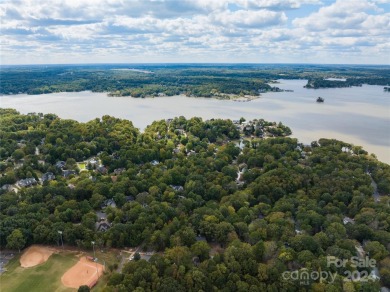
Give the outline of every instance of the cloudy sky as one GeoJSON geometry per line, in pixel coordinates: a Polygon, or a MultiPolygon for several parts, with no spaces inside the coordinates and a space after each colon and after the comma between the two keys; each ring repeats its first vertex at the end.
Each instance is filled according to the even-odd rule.
{"type": "Polygon", "coordinates": [[[141,63],[180,62],[269,63],[335,63],[390,64],[390,0],[0,0],[1,48],[1,64],[95,63],[141,63]]]}

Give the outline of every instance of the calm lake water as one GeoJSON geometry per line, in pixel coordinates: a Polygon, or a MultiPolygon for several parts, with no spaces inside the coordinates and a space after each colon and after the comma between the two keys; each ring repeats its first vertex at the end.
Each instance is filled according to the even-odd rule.
{"type": "Polygon", "coordinates": [[[334,138],[361,146],[370,153],[376,154],[379,160],[390,163],[390,93],[383,92],[383,86],[375,86],[365,85],[361,87],[325,89],[305,89],[306,80],[279,80],[278,88],[294,90],[294,92],[266,93],[259,98],[250,102],[241,102],[227,101],[203,98],[188,98],[184,96],[164,97],[140,99],[125,97],[109,97],[104,93],[81,92],[77,93],[60,93],[41,95],[26,95],[0,96],[0,108],[14,108],[22,113],[36,112],[49,113],[54,113],[63,118],[69,118],[84,122],[107,114],[114,117],[130,119],[137,128],[143,129],[154,120],[170,118],[182,115],[187,118],[197,116],[207,119],[214,118],[223,118],[238,119],[243,116],[247,119],[262,118],[271,121],[282,122],[290,127],[293,132],[293,137],[297,137],[302,143],[309,143],[320,138],[334,138]],[[325,99],[324,103],[314,102],[319,95],[325,99]]]}

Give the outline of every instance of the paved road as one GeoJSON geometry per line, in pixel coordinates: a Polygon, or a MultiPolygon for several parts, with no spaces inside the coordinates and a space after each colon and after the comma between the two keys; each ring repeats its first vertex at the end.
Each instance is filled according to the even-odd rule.
{"type": "Polygon", "coordinates": [[[7,265],[8,261],[12,259],[14,256],[14,254],[12,253],[6,253],[2,252],[1,254],[0,252],[0,274],[8,270],[4,267],[7,265]]]}
{"type": "Polygon", "coordinates": [[[141,247],[138,247],[134,250],[129,250],[131,251],[123,250],[121,252],[121,261],[118,266],[117,272],[120,273],[121,273],[124,265],[125,264],[131,260],[134,259],[134,255],[138,250],[141,247]]]}
{"type": "Polygon", "coordinates": [[[373,179],[370,173],[367,174],[370,176],[371,181],[371,185],[374,189],[373,196],[375,202],[380,202],[380,196],[377,189],[377,185],[375,181],[373,179]]]}

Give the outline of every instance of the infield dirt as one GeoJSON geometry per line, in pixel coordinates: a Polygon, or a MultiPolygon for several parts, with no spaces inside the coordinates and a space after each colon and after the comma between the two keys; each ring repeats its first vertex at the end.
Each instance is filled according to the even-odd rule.
{"type": "Polygon", "coordinates": [[[67,287],[72,288],[78,288],[83,285],[87,285],[92,288],[97,282],[99,278],[103,273],[104,269],[103,265],[97,263],[89,260],[85,257],[81,257],[79,261],[73,266],[68,270],[67,270],[61,278],[62,284],[67,287]]]}
{"type": "Polygon", "coordinates": [[[50,256],[55,252],[55,250],[47,247],[41,246],[33,245],[24,252],[20,259],[20,261],[21,267],[26,268],[33,267],[43,263],[47,261],[50,256]]]}

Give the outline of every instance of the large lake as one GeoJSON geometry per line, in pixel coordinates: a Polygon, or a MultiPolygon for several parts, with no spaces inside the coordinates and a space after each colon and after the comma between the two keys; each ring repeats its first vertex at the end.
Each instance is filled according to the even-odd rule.
{"type": "Polygon", "coordinates": [[[281,121],[292,129],[294,136],[304,143],[309,143],[320,138],[334,138],[362,146],[370,153],[376,154],[379,160],[390,163],[390,93],[383,92],[383,86],[375,86],[365,85],[361,87],[326,89],[305,89],[306,80],[279,80],[278,88],[294,90],[294,92],[266,93],[259,98],[250,102],[240,102],[201,98],[188,98],[184,96],[164,97],[140,99],[125,97],[109,97],[104,93],[81,92],[77,93],[60,93],[40,95],[24,95],[0,96],[0,107],[5,108],[14,108],[23,113],[35,112],[54,113],[63,118],[69,118],[84,122],[108,114],[116,117],[130,119],[137,128],[143,129],[154,120],[169,118],[182,115],[186,117],[198,116],[205,119],[214,118],[223,118],[238,119],[243,116],[247,119],[262,118],[271,121],[281,121]],[[326,101],[322,104],[314,101],[319,96],[323,97],[326,101]]]}

